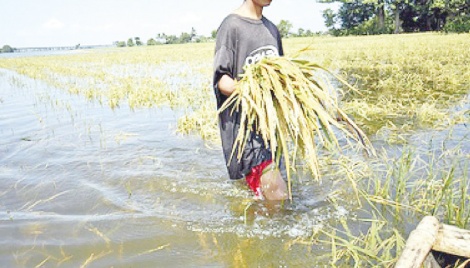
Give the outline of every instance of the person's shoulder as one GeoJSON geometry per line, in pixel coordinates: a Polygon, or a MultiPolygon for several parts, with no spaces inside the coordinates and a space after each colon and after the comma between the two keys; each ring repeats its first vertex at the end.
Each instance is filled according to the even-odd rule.
{"type": "Polygon", "coordinates": [[[277,26],[270,20],[264,16],[263,16],[261,20],[262,20],[265,25],[270,25],[268,26],[273,27],[277,29],[277,26]]]}
{"type": "Polygon", "coordinates": [[[222,22],[217,30],[218,33],[226,33],[224,34],[235,33],[239,29],[242,27],[241,24],[240,17],[236,14],[232,13],[228,15],[227,15],[222,22]]]}
{"type": "Polygon", "coordinates": [[[233,13],[232,13],[228,15],[223,19],[223,20],[221,24],[221,28],[223,26],[230,26],[235,25],[237,24],[239,20],[239,16],[237,14],[233,13]]]}
{"type": "Polygon", "coordinates": [[[271,21],[265,17],[263,16],[261,20],[263,21],[263,23],[276,38],[280,38],[280,33],[278,27],[271,21]]]}

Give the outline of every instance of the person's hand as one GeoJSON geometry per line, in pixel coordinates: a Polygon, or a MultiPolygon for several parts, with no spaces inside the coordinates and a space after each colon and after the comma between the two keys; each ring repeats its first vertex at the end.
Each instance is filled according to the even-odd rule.
{"type": "Polygon", "coordinates": [[[232,78],[228,75],[227,76],[226,74],[222,76],[218,82],[218,87],[221,93],[226,96],[230,96],[236,88],[237,80],[232,78]]]}

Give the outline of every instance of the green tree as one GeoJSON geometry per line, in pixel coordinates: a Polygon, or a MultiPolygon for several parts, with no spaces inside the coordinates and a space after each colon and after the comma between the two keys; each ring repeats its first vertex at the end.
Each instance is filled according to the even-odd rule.
{"type": "Polygon", "coordinates": [[[150,46],[158,45],[158,43],[155,39],[151,38],[147,41],[147,45],[150,46]]]}
{"type": "Polygon", "coordinates": [[[464,18],[470,14],[470,0],[318,0],[323,3],[339,2],[341,5],[337,13],[331,10],[325,10],[323,14],[325,25],[329,28],[330,32],[336,32],[348,34],[368,34],[391,33],[426,31],[432,31],[447,30],[451,28],[455,26],[455,22],[460,25],[465,25],[464,18]],[[446,23],[452,23],[452,27],[445,27],[446,23]],[[339,29],[335,29],[335,25],[341,25],[339,29]]]}
{"type": "Polygon", "coordinates": [[[293,26],[289,21],[285,20],[281,20],[277,26],[277,28],[278,28],[282,38],[284,38],[288,37],[291,30],[293,26]]]}
{"type": "Polygon", "coordinates": [[[213,30],[211,33],[211,36],[214,40],[216,38],[217,34],[217,30],[213,30]]]}
{"type": "Polygon", "coordinates": [[[328,9],[324,11],[323,16],[326,26],[332,31],[337,31],[333,25],[341,24],[350,25],[352,28],[341,26],[340,30],[344,31],[345,33],[349,33],[354,28],[358,28],[353,31],[356,31],[361,28],[367,29],[367,32],[382,33],[387,32],[387,2],[396,1],[402,1],[400,0],[318,0],[322,3],[330,3],[337,2],[341,4],[342,11],[337,14],[332,10],[328,9]],[[371,19],[375,20],[374,23],[367,23],[367,28],[365,25],[359,26],[363,23],[371,19]],[[364,19],[364,14],[372,14],[368,19],[364,19]],[[346,8],[351,8],[354,9],[348,12],[346,8]],[[374,29],[368,28],[373,24],[374,29]],[[360,11],[363,8],[368,10],[360,11]]]}
{"type": "Polygon", "coordinates": [[[172,35],[166,36],[165,34],[166,40],[166,44],[175,44],[179,43],[179,39],[174,35],[172,35]]]}
{"type": "Polygon", "coordinates": [[[374,2],[375,4],[376,10],[376,14],[378,21],[378,31],[380,32],[384,32],[385,30],[385,22],[386,18],[385,7],[385,1],[383,0],[375,0],[378,2],[374,2]]]}
{"type": "Polygon", "coordinates": [[[470,33],[470,12],[469,14],[456,17],[447,22],[444,28],[444,31],[447,32],[466,33],[470,33]]]}
{"type": "Polygon", "coordinates": [[[127,46],[130,47],[131,47],[135,46],[134,42],[132,38],[129,38],[127,42],[127,46]]]}
{"type": "Polygon", "coordinates": [[[117,46],[115,47],[126,47],[126,42],[124,41],[117,41],[113,43],[117,46]]]}
{"type": "Polygon", "coordinates": [[[342,28],[346,29],[351,30],[360,25],[374,16],[374,12],[375,8],[373,4],[364,3],[360,0],[356,0],[351,2],[345,3],[339,8],[337,16],[341,20],[341,24],[342,28]]]}
{"type": "Polygon", "coordinates": [[[409,0],[404,2],[403,3],[400,12],[400,18],[402,22],[402,27],[405,32],[426,31],[439,31],[446,28],[445,25],[453,21],[458,21],[463,19],[469,15],[470,7],[470,0],[409,0]]]}
{"type": "Polygon", "coordinates": [[[188,43],[190,42],[192,38],[191,39],[191,34],[184,32],[182,33],[181,34],[179,40],[180,43],[188,43]]]}
{"type": "Polygon", "coordinates": [[[324,10],[322,15],[324,19],[325,26],[330,30],[336,29],[335,28],[337,17],[336,13],[330,8],[328,8],[324,10]]]}
{"type": "Polygon", "coordinates": [[[140,37],[136,37],[134,38],[135,40],[135,44],[138,46],[142,46],[143,44],[140,39],[140,37]]]}
{"type": "Polygon", "coordinates": [[[10,53],[14,52],[14,50],[11,46],[7,45],[4,45],[0,51],[3,53],[10,53]]]}

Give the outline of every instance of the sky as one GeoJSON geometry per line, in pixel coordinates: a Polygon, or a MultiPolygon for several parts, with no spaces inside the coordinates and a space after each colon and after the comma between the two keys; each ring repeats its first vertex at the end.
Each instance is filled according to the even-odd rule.
{"type": "MultiPolygon", "coordinates": [[[[126,41],[131,37],[139,37],[145,43],[148,39],[156,37],[158,33],[162,33],[179,36],[182,32],[190,33],[193,27],[199,35],[210,36],[212,31],[217,29],[224,17],[242,4],[243,0],[96,0],[0,0],[0,46],[9,45],[16,48],[27,47],[72,46],[77,44],[86,45],[104,45],[111,44],[115,41],[126,41]]],[[[293,26],[293,32],[300,28],[314,32],[326,30],[322,15],[322,10],[334,7],[329,4],[321,4],[313,0],[273,0],[272,4],[264,9],[263,15],[278,25],[281,19],[289,21],[293,26]]]]}

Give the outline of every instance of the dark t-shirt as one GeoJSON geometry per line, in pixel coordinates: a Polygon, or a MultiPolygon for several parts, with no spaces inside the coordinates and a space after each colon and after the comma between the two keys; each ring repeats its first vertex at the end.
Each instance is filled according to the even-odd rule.
{"type": "MultiPolygon", "coordinates": [[[[282,56],[283,52],[280,34],[276,26],[270,21],[264,17],[260,20],[256,20],[240,16],[241,15],[231,14],[224,19],[217,32],[214,66],[214,77],[213,84],[215,93],[217,100],[217,108],[220,108],[227,97],[218,90],[217,83],[225,73],[234,79],[240,79],[240,75],[244,71],[243,67],[248,64],[252,64],[264,57],[273,56],[282,56]]],[[[241,159],[237,159],[237,152],[232,155],[232,151],[239,127],[240,123],[240,113],[232,111],[231,107],[219,114],[219,125],[221,134],[223,151],[225,157],[230,178],[233,179],[240,179],[250,172],[251,168],[267,160],[271,160],[271,152],[264,144],[262,138],[254,134],[250,136],[243,153],[241,159]]]]}

